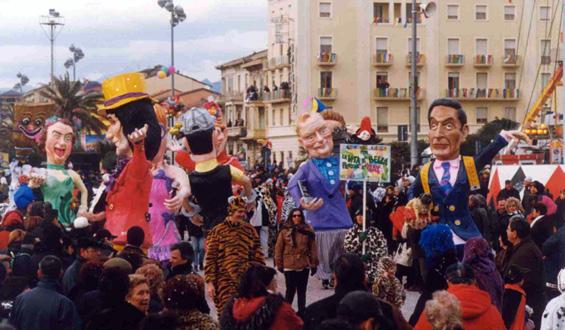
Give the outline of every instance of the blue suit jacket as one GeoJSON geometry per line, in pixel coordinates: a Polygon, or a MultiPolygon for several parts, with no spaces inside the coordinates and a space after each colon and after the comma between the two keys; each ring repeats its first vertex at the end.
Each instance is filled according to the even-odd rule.
{"type": "MultiPolygon", "coordinates": [[[[435,206],[440,215],[440,221],[448,225],[455,234],[465,240],[481,235],[474,222],[468,207],[468,197],[470,194],[470,188],[465,168],[462,160],[461,162],[455,184],[450,192],[446,196],[441,188],[432,166],[430,166],[428,178],[430,188],[430,192],[435,206]]],[[[477,171],[478,172],[487,164],[491,162],[498,152],[507,145],[507,141],[499,134],[494,141],[482,151],[479,155],[474,158],[477,171]]],[[[419,174],[409,190],[409,198],[417,197],[424,192],[419,174]]]]}
{"type": "Polygon", "coordinates": [[[296,173],[289,182],[288,189],[295,202],[296,206],[300,207],[300,199],[302,195],[298,186],[298,180],[303,181],[306,185],[309,193],[314,197],[323,198],[323,205],[319,210],[306,212],[306,218],[315,230],[346,229],[352,227],[352,220],[350,216],[345,203],[345,199],[340,190],[340,182],[339,180],[333,185],[321,174],[311,160],[308,160],[300,166],[296,173]]]}

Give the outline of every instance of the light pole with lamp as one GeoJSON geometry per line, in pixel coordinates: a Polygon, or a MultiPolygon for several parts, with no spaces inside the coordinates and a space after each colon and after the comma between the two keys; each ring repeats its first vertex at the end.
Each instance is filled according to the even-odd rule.
{"type": "Polygon", "coordinates": [[[175,94],[175,88],[174,81],[176,69],[174,69],[174,27],[187,18],[183,8],[179,5],[175,6],[172,0],[158,0],[158,5],[163,8],[170,12],[171,16],[170,22],[171,26],[171,66],[174,70],[171,74],[171,97],[174,98],[175,94]]]}
{"type": "Polygon", "coordinates": [[[64,17],[60,16],[60,13],[54,9],[49,9],[48,15],[41,16],[40,21],[40,25],[48,27],[48,31],[44,28],[48,38],[50,40],[51,58],[51,62],[50,79],[53,83],[54,73],[54,42],[56,38],[62,29],[64,25],[64,17]],[[58,27],[59,31],[57,32],[58,27]]]}
{"type": "Polygon", "coordinates": [[[73,54],[73,57],[68,59],[64,64],[65,68],[67,69],[71,67],[72,65],[73,69],[73,81],[76,81],[76,63],[81,60],[85,55],[81,48],[75,47],[72,43],[69,49],[73,54]]]}
{"type": "Polygon", "coordinates": [[[418,164],[418,131],[417,92],[417,84],[418,80],[417,73],[417,59],[419,55],[417,48],[417,15],[421,13],[427,18],[433,15],[436,10],[436,5],[433,1],[426,4],[420,4],[418,8],[417,5],[416,0],[412,0],[412,9],[411,13],[412,25],[412,37],[411,68],[410,91],[410,130],[411,134],[410,145],[410,154],[411,168],[418,164]]]}

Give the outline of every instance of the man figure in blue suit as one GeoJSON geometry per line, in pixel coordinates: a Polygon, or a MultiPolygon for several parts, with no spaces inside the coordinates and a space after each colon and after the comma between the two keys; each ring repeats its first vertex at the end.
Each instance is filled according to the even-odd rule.
{"type": "Polygon", "coordinates": [[[409,197],[414,198],[425,192],[431,194],[435,207],[435,211],[439,213],[441,222],[447,224],[452,230],[455,244],[463,244],[467,240],[481,235],[474,222],[468,208],[468,197],[471,191],[480,189],[480,186],[477,173],[487,164],[489,164],[499,151],[508,145],[511,140],[522,140],[529,142],[528,136],[518,131],[501,131],[497,137],[478,155],[474,157],[460,156],[460,146],[465,140],[469,132],[466,114],[459,102],[452,99],[442,98],[434,101],[430,106],[428,112],[429,131],[428,136],[431,150],[436,160],[423,165],[409,192],[409,197]]]}

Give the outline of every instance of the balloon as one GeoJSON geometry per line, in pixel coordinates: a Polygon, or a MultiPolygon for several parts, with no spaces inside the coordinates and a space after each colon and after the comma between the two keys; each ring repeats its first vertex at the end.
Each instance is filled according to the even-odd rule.
{"type": "Polygon", "coordinates": [[[166,78],[166,73],[162,71],[159,71],[157,75],[158,75],[158,78],[162,79],[166,78]]]}
{"type": "Polygon", "coordinates": [[[162,71],[166,73],[168,72],[168,67],[166,66],[162,66],[161,68],[161,72],[162,71]]]}
{"type": "Polygon", "coordinates": [[[175,68],[174,66],[170,66],[167,71],[169,75],[170,74],[174,74],[175,72],[175,68]]]}

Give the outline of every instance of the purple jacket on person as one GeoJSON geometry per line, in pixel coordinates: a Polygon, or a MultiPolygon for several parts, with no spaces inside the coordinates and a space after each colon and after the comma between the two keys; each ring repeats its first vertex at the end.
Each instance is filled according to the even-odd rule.
{"type": "Polygon", "coordinates": [[[295,202],[296,206],[300,207],[300,199],[302,196],[298,183],[299,180],[306,184],[308,191],[312,197],[323,199],[323,205],[317,211],[306,211],[306,219],[312,226],[317,231],[340,229],[349,229],[352,225],[352,220],[350,216],[345,203],[345,199],[340,190],[340,182],[338,181],[332,185],[319,171],[311,160],[308,160],[300,166],[295,175],[293,175],[288,185],[288,189],[295,202]]]}

